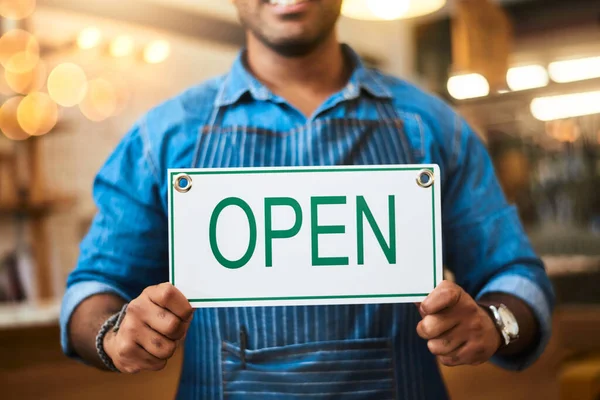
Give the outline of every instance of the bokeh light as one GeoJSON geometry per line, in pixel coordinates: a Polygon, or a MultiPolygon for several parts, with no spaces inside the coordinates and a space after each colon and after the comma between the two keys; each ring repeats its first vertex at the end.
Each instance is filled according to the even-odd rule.
{"type": "Polygon", "coordinates": [[[448,81],[447,86],[448,91],[451,96],[456,99],[461,100],[487,96],[490,91],[490,87],[486,78],[479,74],[473,73],[462,74],[451,76],[448,81]]]}
{"type": "Polygon", "coordinates": [[[552,121],[546,123],[546,132],[548,135],[561,142],[568,143],[574,143],[580,138],[581,134],[581,130],[579,126],[571,119],[566,119],[562,120],[558,120],[552,121]]]}
{"type": "Polygon", "coordinates": [[[41,90],[45,84],[47,76],[47,69],[44,62],[40,61],[32,70],[21,73],[15,73],[5,69],[4,76],[7,86],[16,93],[25,94],[41,90]]]}
{"type": "Polygon", "coordinates": [[[549,74],[552,80],[558,83],[566,83],[598,78],[600,77],[600,56],[594,57],[575,59],[562,60],[551,62],[548,67],[549,74]]]}
{"type": "Polygon", "coordinates": [[[517,91],[538,88],[547,86],[549,83],[549,78],[548,73],[545,67],[541,65],[524,65],[510,68],[507,73],[507,84],[512,91],[517,91]]]}
{"type": "Polygon", "coordinates": [[[36,92],[28,95],[21,101],[17,111],[17,119],[19,124],[25,132],[31,135],[36,136],[44,135],[53,129],[57,122],[58,118],[58,106],[46,93],[36,92]]]}
{"type": "Polygon", "coordinates": [[[28,17],[34,12],[36,5],[36,0],[0,0],[0,16],[10,19],[16,20],[20,20],[28,17]]]}
{"type": "Polygon", "coordinates": [[[147,63],[152,64],[157,64],[165,61],[169,57],[171,49],[168,41],[164,40],[157,40],[150,43],[145,47],[144,52],[144,59],[147,63]]]}
{"type": "Polygon", "coordinates": [[[372,0],[367,3],[367,6],[373,15],[380,19],[385,20],[392,20],[397,19],[401,17],[407,13],[410,8],[410,2],[405,0],[404,1],[398,0],[394,1],[380,0],[372,0]]]}
{"type": "Polygon", "coordinates": [[[533,116],[540,121],[548,121],[565,119],[600,113],[600,91],[589,91],[591,92],[573,93],[534,98],[531,103],[530,108],[533,116]]]}
{"type": "Polygon", "coordinates": [[[17,117],[17,110],[23,98],[24,97],[18,96],[10,99],[5,102],[0,109],[0,129],[6,137],[12,140],[24,140],[29,138],[31,136],[26,132],[25,132],[19,124],[17,117]]]}
{"type": "Polygon", "coordinates": [[[446,0],[418,0],[414,1],[410,0],[344,0],[342,8],[342,15],[351,18],[371,21],[392,20],[406,18],[411,18],[432,13],[440,9],[446,4],[446,0]]]}
{"type": "Polygon", "coordinates": [[[130,88],[129,83],[123,77],[117,76],[111,76],[109,80],[115,89],[117,97],[116,108],[112,116],[118,116],[128,107],[131,96],[130,88]]]}
{"type": "Polygon", "coordinates": [[[100,78],[89,81],[88,90],[85,98],[79,106],[81,111],[89,120],[97,122],[102,121],[114,115],[117,107],[117,92],[113,84],[105,79],[100,78]]]}
{"type": "Polygon", "coordinates": [[[58,104],[64,107],[71,107],[80,103],[85,97],[87,90],[87,78],[84,71],[78,65],[70,63],[65,63],[57,66],[50,74],[48,78],[48,92],[53,100],[58,104]]]}
{"type": "Polygon", "coordinates": [[[1,94],[7,97],[15,94],[8,84],[5,77],[5,70],[1,65],[0,68],[0,94],[1,94]]]}
{"type": "Polygon", "coordinates": [[[117,57],[117,58],[129,56],[133,53],[135,45],[133,38],[126,35],[122,35],[117,37],[111,42],[110,47],[110,53],[113,57],[117,57]]]}
{"type": "Polygon", "coordinates": [[[77,44],[80,49],[91,49],[96,47],[100,44],[102,37],[101,31],[95,27],[90,27],[81,31],[77,39],[77,44]]]}
{"type": "Polygon", "coordinates": [[[23,30],[16,29],[6,32],[0,39],[0,64],[7,70],[14,73],[23,73],[31,70],[38,64],[39,60],[40,47],[34,36],[23,30]]]}

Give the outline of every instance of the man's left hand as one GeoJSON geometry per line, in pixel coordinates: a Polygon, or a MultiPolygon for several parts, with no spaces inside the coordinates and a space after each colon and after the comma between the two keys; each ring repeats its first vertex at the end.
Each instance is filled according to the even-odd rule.
{"type": "Polygon", "coordinates": [[[418,307],[423,318],[417,326],[417,332],[420,337],[428,341],[428,347],[432,354],[436,355],[441,363],[447,366],[472,365],[479,365],[489,360],[497,352],[503,340],[493,321],[486,311],[476,303],[474,299],[459,286],[448,281],[443,281],[418,307]]]}

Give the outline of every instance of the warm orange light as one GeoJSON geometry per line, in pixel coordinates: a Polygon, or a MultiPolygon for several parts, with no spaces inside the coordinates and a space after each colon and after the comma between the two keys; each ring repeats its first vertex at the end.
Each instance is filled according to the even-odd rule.
{"type": "Polygon", "coordinates": [[[17,29],[6,32],[0,39],[0,64],[7,70],[14,73],[23,73],[32,69],[38,64],[40,48],[38,43],[34,36],[24,30],[17,29]]]}
{"type": "Polygon", "coordinates": [[[111,42],[110,47],[110,53],[113,57],[117,57],[117,58],[129,56],[133,53],[135,45],[133,38],[126,35],[122,35],[117,37],[111,42]]]}
{"type": "Polygon", "coordinates": [[[23,130],[18,121],[17,116],[17,110],[23,98],[19,96],[10,99],[5,102],[0,109],[0,129],[6,137],[12,140],[25,140],[31,136],[23,130]]]}
{"type": "Polygon", "coordinates": [[[17,119],[19,124],[27,134],[37,136],[44,135],[53,129],[57,122],[58,118],[58,106],[46,93],[36,92],[30,94],[23,99],[18,107],[17,114],[17,119]]]}
{"type": "Polygon", "coordinates": [[[573,120],[569,119],[562,120],[558,120],[552,121],[546,123],[546,131],[548,135],[561,142],[568,143],[574,143],[580,138],[581,134],[581,129],[573,120]]]}
{"type": "Polygon", "coordinates": [[[169,42],[165,40],[157,40],[150,43],[145,47],[144,52],[144,59],[147,63],[152,64],[157,64],[165,61],[169,56],[171,51],[169,42]]]}
{"type": "Polygon", "coordinates": [[[41,60],[32,70],[22,73],[16,73],[5,70],[4,77],[9,88],[16,93],[26,94],[40,90],[45,84],[47,76],[47,70],[45,65],[41,60]]]}
{"type": "Polygon", "coordinates": [[[573,93],[534,98],[531,103],[530,108],[533,116],[540,121],[549,121],[565,119],[589,115],[600,114],[600,91],[587,91],[589,92],[573,93]]]}
{"type": "Polygon", "coordinates": [[[355,19],[371,21],[382,21],[411,18],[432,13],[440,9],[446,4],[446,0],[344,0],[342,10],[342,15],[355,19]]]}
{"type": "Polygon", "coordinates": [[[82,49],[91,49],[96,47],[101,43],[102,35],[99,29],[94,27],[89,27],[80,32],[77,41],[78,47],[82,49]]]}
{"type": "Polygon", "coordinates": [[[36,4],[36,0],[0,0],[0,16],[10,19],[16,20],[20,20],[28,17],[34,12],[36,4]]]}
{"type": "Polygon", "coordinates": [[[87,94],[85,98],[80,105],[80,110],[89,120],[97,122],[107,119],[115,113],[117,105],[117,92],[112,83],[107,80],[99,78],[89,82],[87,94]]]}
{"type": "Polygon", "coordinates": [[[11,89],[6,81],[5,74],[5,70],[1,65],[0,68],[0,94],[4,95],[5,96],[9,96],[14,95],[14,93],[12,89],[11,89]]]}
{"type": "Polygon", "coordinates": [[[447,88],[450,95],[454,98],[458,100],[472,99],[473,98],[484,97],[488,95],[490,91],[489,83],[485,77],[476,73],[469,73],[465,74],[460,74],[451,76],[448,81],[447,88]]]}
{"type": "Polygon", "coordinates": [[[87,90],[87,78],[84,71],[78,65],[70,63],[65,63],[57,66],[50,74],[48,80],[48,91],[52,99],[58,104],[64,107],[71,107],[80,103],[85,97],[87,90]]]}
{"type": "Polygon", "coordinates": [[[129,103],[131,95],[129,87],[127,81],[121,77],[114,77],[114,76],[107,80],[109,80],[115,89],[117,97],[116,108],[112,116],[120,115],[127,107],[129,103]]]}

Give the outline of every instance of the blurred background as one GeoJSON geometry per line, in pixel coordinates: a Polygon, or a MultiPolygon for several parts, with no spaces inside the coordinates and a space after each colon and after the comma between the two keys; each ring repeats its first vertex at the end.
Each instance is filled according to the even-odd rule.
{"type": "MultiPolygon", "coordinates": [[[[95,173],[136,119],[154,105],[207,78],[227,72],[245,39],[232,5],[225,0],[0,0],[0,315],[0,399],[37,399],[172,398],[176,389],[180,355],[160,374],[123,377],[86,368],[62,356],[59,345],[58,314],[67,275],[77,262],[78,246],[95,212],[90,190],[95,173]]],[[[600,220],[600,0],[346,0],[339,28],[341,39],[354,47],[369,65],[410,81],[448,100],[476,129],[488,146],[508,200],[517,205],[532,242],[545,261],[558,294],[554,338],[540,362],[523,374],[508,373],[490,365],[476,368],[443,369],[453,399],[600,399],[600,220]]]]}

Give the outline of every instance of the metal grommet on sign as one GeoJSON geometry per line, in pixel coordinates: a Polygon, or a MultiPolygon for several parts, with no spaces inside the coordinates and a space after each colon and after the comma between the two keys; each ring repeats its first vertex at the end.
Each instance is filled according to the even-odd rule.
{"type": "Polygon", "coordinates": [[[434,183],[434,175],[432,171],[427,169],[420,170],[417,176],[416,181],[419,186],[423,188],[427,188],[431,187],[434,183]]]}
{"type": "Polygon", "coordinates": [[[190,191],[192,187],[192,180],[190,176],[186,174],[179,174],[174,177],[174,181],[173,183],[175,190],[181,193],[186,193],[190,191]]]}

